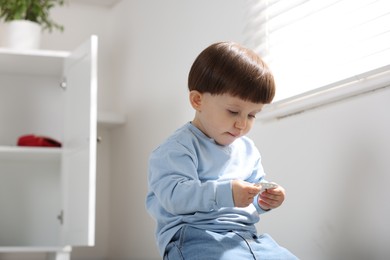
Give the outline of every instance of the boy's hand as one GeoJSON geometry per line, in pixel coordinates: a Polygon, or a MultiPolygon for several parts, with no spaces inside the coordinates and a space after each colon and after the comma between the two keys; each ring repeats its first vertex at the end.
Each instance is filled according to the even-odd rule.
{"type": "Polygon", "coordinates": [[[234,204],[237,207],[246,207],[253,203],[253,199],[260,191],[261,187],[254,186],[252,183],[247,182],[240,180],[233,180],[232,183],[232,192],[234,204]]]}
{"type": "Polygon", "coordinates": [[[268,189],[259,194],[258,199],[258,205],[264,210],[268,210],[276,208],[280,206],[283,202],[285,198],[285,191],[283,187],[279,185],[278,186],[278,187],[272,189],[268,189]]]}

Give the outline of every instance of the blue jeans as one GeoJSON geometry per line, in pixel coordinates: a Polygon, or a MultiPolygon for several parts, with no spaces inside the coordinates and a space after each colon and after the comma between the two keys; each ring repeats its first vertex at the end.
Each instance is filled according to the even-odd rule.
{"type": "Polygon", "coordinates": [[[298,258],[284,248],[279,246],[267,233],[259,236],[253,234],[249,232],[239,232],[235,231],[220,233],[199,229],[188,226],[183,226],[176,234],[168,245],[165,252],[164,260],[245,260],[249,259],[262,260],[296,260],[298,258]]]}

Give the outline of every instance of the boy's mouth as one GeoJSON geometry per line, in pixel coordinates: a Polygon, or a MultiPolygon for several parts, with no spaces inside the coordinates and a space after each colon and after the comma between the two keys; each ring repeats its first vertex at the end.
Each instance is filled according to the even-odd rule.
{"type": "Polygon", "coordinates": [[[240,136],[240,133],[234,133],[228,132],[229,136],[230,134],[231,136],[236,138],[240,136]]]}

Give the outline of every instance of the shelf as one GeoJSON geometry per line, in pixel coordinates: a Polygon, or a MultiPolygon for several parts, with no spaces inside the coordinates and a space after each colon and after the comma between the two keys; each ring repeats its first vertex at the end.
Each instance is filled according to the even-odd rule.
{"type": "Polygon", "coordinates": [[[13,159],[22,160],[20,159],[27,160],[25,159],[34,160],[38,159],[53,160],[59,160],[61,156],[62,150],[61,148],[43,147],[29,147],[9,146],[0,146],[0,159],[13,159]]]}
{"type": "Polygon", "coordinates": [[[42,253],[49,252],[71,252],[71,248],[70,246],[60,247],[37,247],[33,246],[35,247],[0,247],[0,253],[17,253],[15,252],[22,253],[32,253],[37,252],[35,253],[44,252],[42,253]]]}
{"type": "Polygon", "coordinates": [[[64,59],[70,55],[70,53],[65,51],[39,50],[15,50],[4,48],[0,48],[0,74],[25,75],[50,76],[61,76],[63,71],[64,59]]]}
{"type": "Polygon", "coordinates": [[[124,115],[108,112],[99,112],[98,115],[97,122],[98,120],[98,125],[105,128],[113,128],[118,127],[125,124],[126,123],[126,119],[124,115]]]}
{"type": "Polygon", "coordinates": [[[101,6],[103,7],[110,8],[117,4],[117,3],[121,1],[122,0],[72,0],[72,2],[85,4],[90,5],[101,6]]]}

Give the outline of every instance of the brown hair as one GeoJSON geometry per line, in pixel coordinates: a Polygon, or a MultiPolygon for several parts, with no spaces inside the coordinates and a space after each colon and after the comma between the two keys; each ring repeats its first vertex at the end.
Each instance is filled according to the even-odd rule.
{"type": "Polygon", "coordinates": [[[211,45],[200,53],[194,62],[189,73],[188,82],[188,86],[189,90],[196,90],[202,93],[206,92],[215,95],[229,94],[247,101],[266,104],[271,102],[275,94],[275,85],[274,78],[268,67],[257,54],[253,51],[233,42],[219,42],[211,45]]]}

